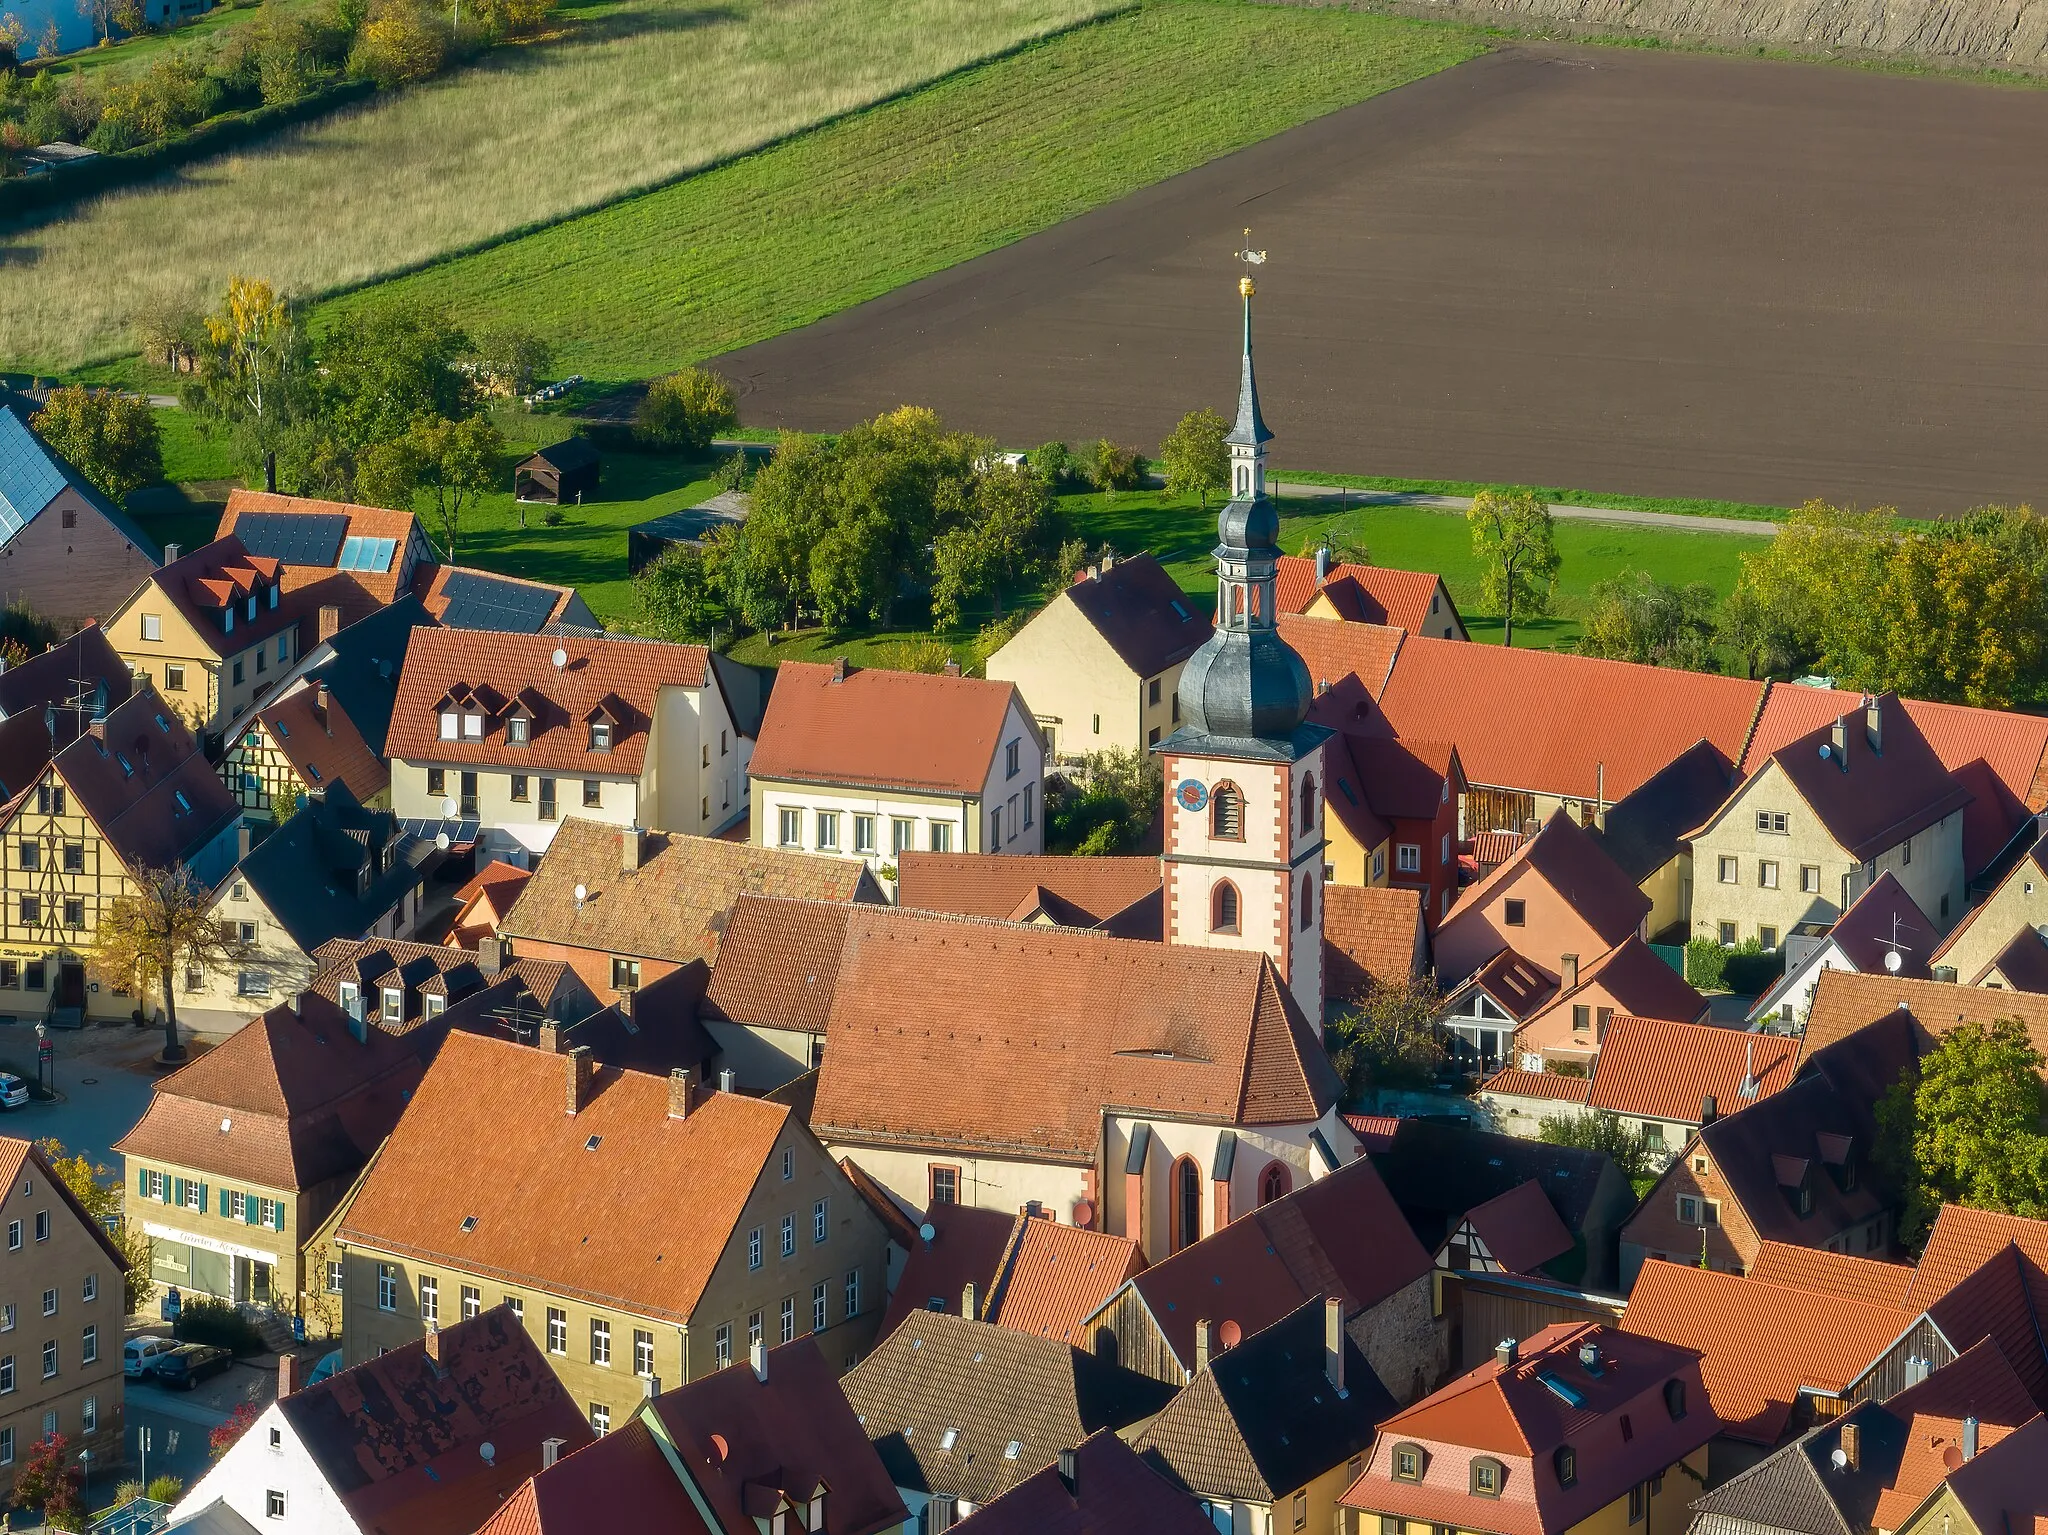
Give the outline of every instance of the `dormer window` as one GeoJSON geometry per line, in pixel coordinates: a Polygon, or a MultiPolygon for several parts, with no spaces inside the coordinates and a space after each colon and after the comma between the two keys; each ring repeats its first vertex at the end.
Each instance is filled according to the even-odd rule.
{"type": "Polygon", "coordinates": [[[806,1514],[806,1524],[808,1531],[821,1532],[825,1530],[825,1505],[826,1489],[821,1485],[813,1494],[809,1502],[806,1514]]]}
{"type": "Polygon", "coordinates": [[[428,994],[423,998],[425,1014],[429,1019],[440,1016],[446,1008],[446,998],[437,994],[428,994]]]}
{"type": "Polygon", "coordinates": [[[458,711],[446,710],[439,715],[439,740],[457,740],[460,734],[461,717],[458,711]]]}
{"type": "Polygon", "coordinates": [[[1670,1418],[1674,1421],[1682,1420],[1686,1415],[1687,1410],[1685,1381],[1677,1378],[1668,1379],[1663,1388],[1664,1401],[1670,1418]]]}
{"type": "Polygon", "coordinates": [[[247,617],[251,622],[256,618],[258,609],[258,598],[253,592],[247,600],[247,617]]]}
{"type": "Polygon", "coordinates": [[[387,1019],[395,1019],[402,1016],[403,1006],[402,988],[386,987],[382,991],[382,1002],[383,1016],[387,1019]]]}
{"type": "Polygon", "coordinates": [[[1559,1486],[1569,1488],[1576,1483],[1576,1455],[1573,1446],[1566,1444],[1557,1447],[1553,1454],[1553,1462],[1559,1486]]]}
{"type": "Polygon", "coordinates": [[[610,721],[596,720],[590,723],[590,750],[598,752],[608,752],[612,749],[613,739],[613,727],[610,721]]]}
{"type": "Polygon", "coordinates": [[[1417,1483],[1422,1480],[1426,1468],[1427,1452],[1420,1446],[1413,1443],[1400,1443],[1395,1446],[1392,1453],[1391,1470],[1393,1479],[1417,1483]]]}
{"type": "Polygon", "coordinates": [[[509,717],[506,722],[507,743],[511,745],[524,746],[530,744],[530,721],[526,716],[516,714],[509,717]]]}
{"type": "Polygon", "coordinates": [[[1504,1467],[1500,1461],[1492,1457],[1480,1456],[1473,1459],[1470,1466],[1470,1491],[1475,1496],[1496,1498],[1500,1496],[1504,1478],[1504,1467]]]}
{"type": "Polygon", "coordinates": [[[482,714],[471,711],[463,714],[462,730],[464,738],[470,740],[480,740],[484,733],[484,720],[482,714]]]}
{"type": "Polygon", "coordinates": [[[268,588],[268,605],[272,610],[278,607],[280,599],[280,586],[274,584],[268,588]]]}
{"type": "Polygon", "coordinates": [[[231,604],[224,611],[224,631],[231,634],[235,626],[235,610],[231,604]]]}

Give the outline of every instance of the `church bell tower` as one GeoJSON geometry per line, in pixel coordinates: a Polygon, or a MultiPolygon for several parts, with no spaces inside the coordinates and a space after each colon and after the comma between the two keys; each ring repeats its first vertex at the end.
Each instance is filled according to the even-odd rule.
{"type": "Polygon", "coordinates": [[[1277,635],[1276,590],[1279,520],[1265,483],[1269,431],[1261,415],[1253,365],[1252,303],[1257,288],[1249,270],[1265,256],[1246,248],[1239,289],[1244,312],[1237,420],[1228,436],[1232,494],[1219,513],[1214,631],[1184,666],[1178,687],[1182,726],[1153,749],[1163,757],[1166,803],[1164,857],[1167,942],[1266,952],[1318,1033],[1323,1023],[1323,745],[1332,732],[1304,721],[1313,694],[1306,665],[1277,635]]]}

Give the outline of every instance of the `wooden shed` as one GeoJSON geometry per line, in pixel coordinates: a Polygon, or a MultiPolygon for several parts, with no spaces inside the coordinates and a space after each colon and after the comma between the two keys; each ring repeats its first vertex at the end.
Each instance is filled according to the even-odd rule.
{"type": "Polygon", "coordinates": [[[599,483],[599,456],[587,437],[573,436],[558,443],[542,448],[520,463],[515,470],[515,496],[518,501],[563,504],[577,503],[596,491],[599,483]]]}

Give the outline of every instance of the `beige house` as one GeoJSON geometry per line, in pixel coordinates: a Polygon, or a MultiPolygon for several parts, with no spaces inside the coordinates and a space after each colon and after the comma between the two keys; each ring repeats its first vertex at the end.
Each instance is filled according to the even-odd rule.
{"type": "MultiPolygon", "coordinates": [[[[2048,929],[2048,841],[2036,840],[2034,846],[1928,957],[1936,978],[1968,985],[1987,985],[2003,980],[2009,989],[2042,990],[2004,972],[2018,970],[2023,962],[2048,949],[2040,935],[2048,929]]],[[[2048,970],[2048,965],[2037,959],[2026,971],[2028,982],[2048,970]]]]}
{"type": "Polygon", "coordinates": [[[1111,556],[1081,573],[985,664],[988,679],[1015,684],[1045,737],[1048,758],[1075,760],[1102,749],[1141,750],[1170,734],[1180,720],[1176,690],[1183,663],[1211,635],[1212,621],[1148,553],[1118,560],[1111,556]]]}
{"type": "Polygon", "coordinates": [[[745,1360],[752,1343],[780,1344],[810,1333],[833,1363],[849,1368],[869,1347],[887,1304],[885,1228],[795,1113],[782,1104],[705,1090],[695,1079],[594,1067],[587,1048],[560,1055],[467,1034],[451,1035],[333,1231],[348,1362],[353,1365],[491,1305],[510,1304],[598,1433],[628,1422],[646,1396],[745,1360]]]}
{"type": "Polygon", "coordinates": [[[1438,574],[1332,561],[1328,545],[1318,549],[1313,557],[1282,556],[1277,562],[1277,595],[1279,612],[1350,622],[1396,627],[1426,638],[1463,641],[1469,638],[1448,590],[1438,574]]]}
{"type": "Polygon", "coordinates": [[[7,1192],[0,1206],[7,1242],[0,1259],[0,1493],[8,1491],[39,1441],[53,1433],[63,1434],[75,1450],[90,1449],[96,1464],[110,1465],[123,1457],[124,1260],[105,1232],[53,1172],[41,1150],[25,1139],[0,1137],[0,1174],[7,1192]]]}
{"type": "Polygon", "coordinates": [[[1973,796],[1944,766],[1895,694],[1886,693],[1773,752],[1689,838],[1693,852],[1692,932],[1730,945],[1753,938],[1772,950],[1800,924],[1832,925],[1884,872],[1890,872],[1939,932],[1945,931],[1962,915],[1965,897],[1962,812],[1973,796]]]}

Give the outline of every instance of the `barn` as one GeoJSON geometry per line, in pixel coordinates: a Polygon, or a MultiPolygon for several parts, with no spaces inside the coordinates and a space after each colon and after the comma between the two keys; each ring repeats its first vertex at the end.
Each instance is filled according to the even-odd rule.
{"type": "Polygon", "coordinates": [[[599,481],[599,456],[587,437],[573,436],[542,448],[516,466],[515,473],[515,496],[518,501],[560,504],[579,503],[596,491],[599,481]]]}

